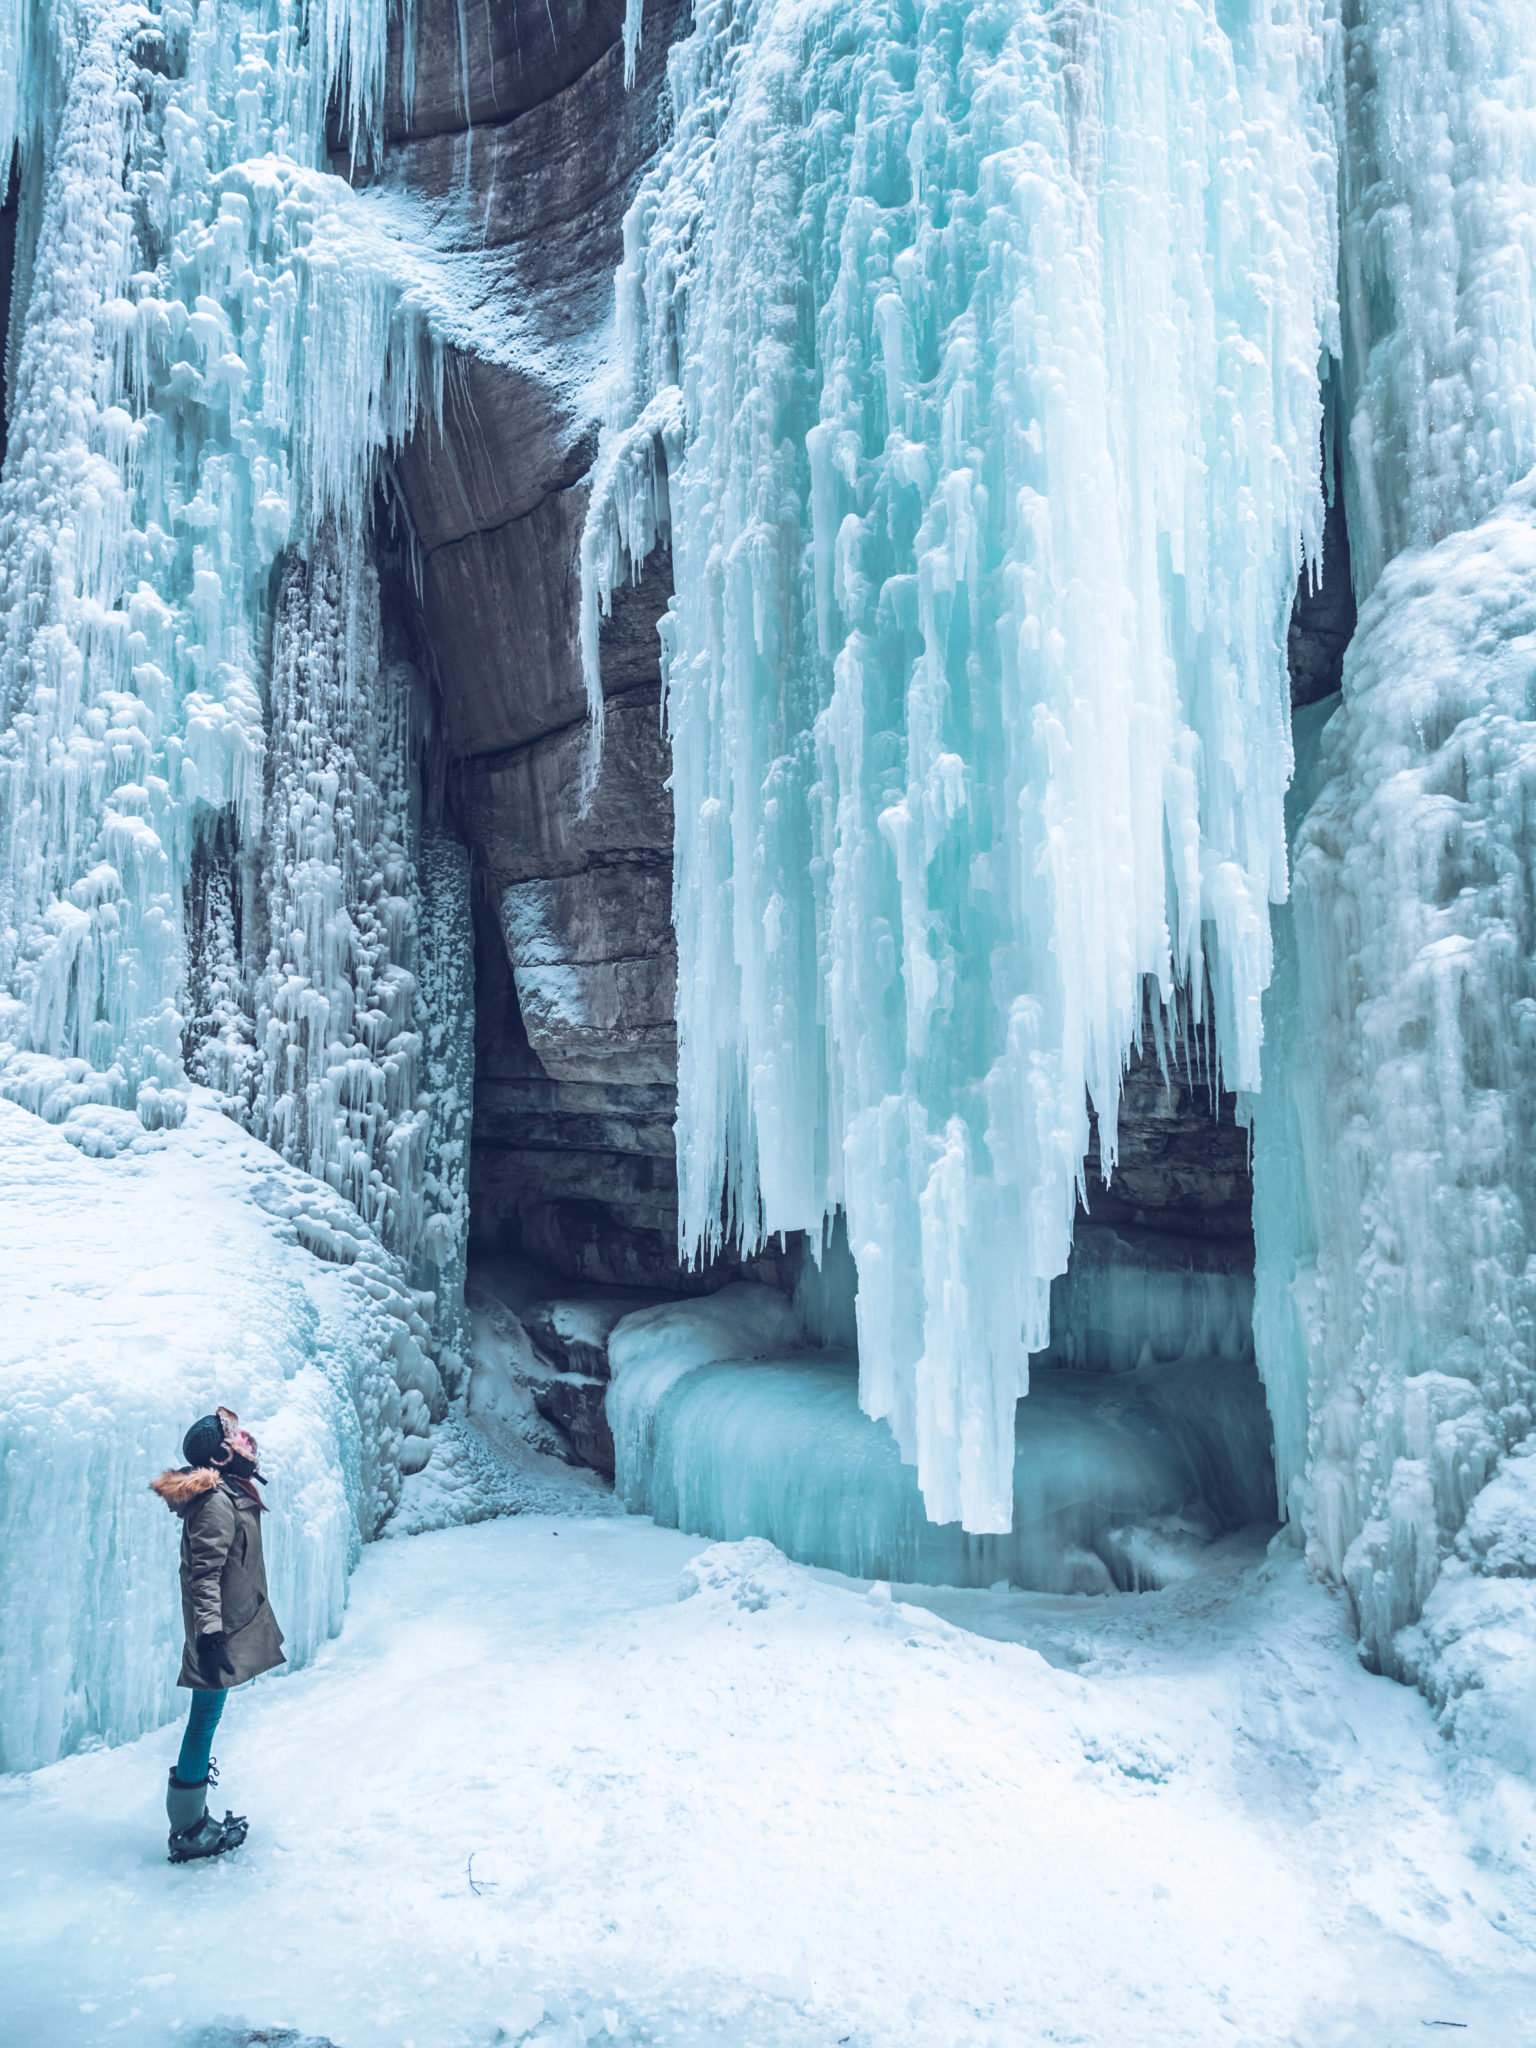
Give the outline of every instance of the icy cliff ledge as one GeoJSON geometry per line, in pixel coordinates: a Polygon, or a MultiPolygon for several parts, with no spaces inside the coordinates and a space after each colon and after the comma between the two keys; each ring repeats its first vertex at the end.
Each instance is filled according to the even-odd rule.
{"type": "Polygon", "coordinates": [[[178,1464],[187,1423],[222,1400],[255,1430],[270,1479],[269,1577],[291,1664],[299,1664],[340,1627],[348,1570],[398,1496],[402,1421],[419,1428],[441,1393],[411,1325],[425,1329],[393,1266],[333,1192],[295,1172],[217,1112],[198,1090],[183,1128],[149,1134],[129,1111],[82,1104],[58,1127],[0,1099],[0,1269],[7,1275],[0,1353],[0,1769],[32,1769],[93,1741],[129,1741],[173,1712],[181,1624],[176,1578],[179,1527],[147,1487],[164,1466],[178,1464]]]}

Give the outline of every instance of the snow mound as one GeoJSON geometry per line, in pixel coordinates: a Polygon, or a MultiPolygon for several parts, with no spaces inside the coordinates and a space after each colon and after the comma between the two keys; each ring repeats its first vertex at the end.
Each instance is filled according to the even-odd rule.
{"type": "Polygon", "coordinates": [[[748,1538],[736,1543],[714,1543],[688,1562],[680,1576],[678,1598],[682,1600],[700,1596],[750,1612],[760,1612],[773,1603],[793,1598],[803,1606],[810,1581],[810,1572],[791,1563],[774,1545],[762,1538],[748,1538]]]}
{"type": "Polygon", "coordinates": [[[143,1153],[164,1141],[147,1131],[141,1117],[135,1112],[100,1104],[81,1104],[68,1112],[61,1127],[61,1133],[67,1141],[91,1158],[115,1158],[126,1152],[143,1153]]]}
{"type": "Polygon", "coordinates": [[[0,1098],[0,1264],[7,1276],[0,1387],[0,1768],[27,1771],[90,1743],[129,1741],[173,1713],[181,1630],[176,1580],[179,1527],[148,1487],[160,1470],[180,1463],[184,1429],[220,1402],[234,1408],[260,1440],[271,1512],[266,1542],[271,1593],[291,1665],[301,1665],[340,1626],[349,1570],[398,1497],[402,1390],[409,1384],[442,1394],[412,1326],[425,1327],[398,1271],[339,1197],[289,1167],[215,1111],[205,1091],[191,1091],[184,1125],[150,1134],[133,1114],[95,1105],[55,1126],[0,1098]],[[340,1253],[346,1211],[351,1260],[340,1253]]]}

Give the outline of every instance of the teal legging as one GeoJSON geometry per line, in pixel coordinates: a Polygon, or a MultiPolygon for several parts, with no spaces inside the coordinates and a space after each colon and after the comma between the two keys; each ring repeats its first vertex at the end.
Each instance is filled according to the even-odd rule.
{"type": "Polygon", "coordinates": [[[226,1691],[206,1689],[192,1691],[190,1711],[175,1771],[176,1779],[184,1785],[205,1784],[209,1777],[211,1744],[226,1701],[226,1691]]]}

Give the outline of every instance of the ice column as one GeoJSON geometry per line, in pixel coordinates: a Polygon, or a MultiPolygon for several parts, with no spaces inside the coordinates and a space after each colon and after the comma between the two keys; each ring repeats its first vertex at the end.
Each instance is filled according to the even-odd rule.
{"type": "MultiPolygon", "coordinates": [[[[1256,1105],[1255,1196],[1259,1358],[1276,1408],[1278,1444],[1314,1564],[1350,1586],[1368,1655],[1441,1696],[1489,1674],[1461,1600],[1468,1575],[1531,1573],[1516,1544],[1490,1548],[1467,1519],[1473,1497],[1531,1429],[1536,1191],[1533,1181],[1532,779],[1536,740],[1531,694],[1536,508],[1527,474],[1536,457],[1536,15],[1516,0],[1443,8],[1418,0],[1377,0],[1357,10],[1345,42],[1342,265],[1346,481],[1353,561],[1366,602],[1344,674],[1343,701],[1323,736],[1320,794],[1298,829],[1292,955],[1275,988],[1263,1094],[1256,1105]],[[1416,1623],[1447,1558],[1456,1582],[1436,1611],[1460,1678],[1441,1677],[1416,1623]]],[[[1528,1507],[1536,1465],[1523,1456],[1505,1465],[1501,1519],[1515,1529],[1528,1507]]]]}
{"type": "Polygon", "coordinates": [[[246,920],[255,914],[258,899],[251,855],[241,850],[225,813],[198,835],[184,905],[186,972],[183,1054],[190,1079],[213,1090],[226,1112],[249,1128],[260,1078],[260,1063],[255,1050],[254,1004],[244,941],[246,920]]]}
{"type": "Polygon", "coordinates": [[[413,971],[419,901],[411,859],[409,693],[380,669],[377,581],[371,568],[342,560],[322,542],[312,562],[291,558],[278,605],[271,686],[274,762],[261,903],[269,922],[270,949],[255,1001],[261,1080],[254,1128],[274,1149],[344,1194],[387,1245],[409,1249],[419,1237],[428,1107],[419,1089],[422,1048],[413,971]]]}
{"type": "MultiPolygon", "coordinates": [[[[1317,1178],[1326,1174],[1334,1136],[1314,1082],[1316,1053],[1302,1009],[1302,963],[1294,899],[1273,909],[1274,971],[1264,999],[1263,1087],[1246,1105],[1252,1136],[1255,1256],[1253,1330],[1255,1353],[1273,1422],[1277,1510],[1299,1539],[1306,1525],[1313,1405],[1321,1388],[1312,1363],[1322,1311],[1317,1264],[1319,1219],[1313,1192],[1317,1178]]],[[[1332,698],[1297,711],[1294,722],[1295,774],[1287,802],[1287,823],[1293,842],[1323,780],[1320,753],[1323,732],[1337,705],[1332,698]]]]}
{"type": "Polygon", "coordinates": [[[1531,1219],[1536,1216],[1536,984],[1527,936],[1535,919],[1529,822],[1536,791],[1536,726],[1529,694],[1536,639],[1536,492],[1528,482],[1477,528],[1390,563],[1362,615],[1343,700],[1324,737],[1326,784],[1299,834],[1295,879],[1300,1025],[1307,1051],[1298,1084],[1318,1250],[1315,1268],[1299,1270],[1299,1287],[1321,1297],[1311,1321],[1311,1466],[1308,1529],[1314,1562],[1351,1586],[1366,1644],[1384,1668],[1398,1669],[1395,1634],[1416,1619],[1476,1495],[1503,1454],[1527,1436],[1536,1390],[1531,1334],[1536,1311],[1531,1219]]]}
{"type": "Polygon", "coordinates": [[[1347,502],[1355,580],[1364,594],[1399,549],[1431,544],[1484,518],[1536,461],[1536,11],[1520,0],[1371,0],[1357,9],[1346,37],[1341,251],[1348,434],[1347,502]]]}
{"type": "Polygon", "coordinates": [[[469,1172],[475,1041],[474,972],[470,858],[466,846],[443,830],[423,835],[419,861],[421,895],[419,991],[424,1048],[423,1077],[431,1105],[423,1180],[427,1217],[413,1277],[436,1296],[434,1333],[444,1347],[441,1362],[451,1389],[469,1349],[464,1287],[469,1218],[469,1172]]]}
{"type": "Polygon", "coordinates": [[[929,1516],[985,1532],[1009,1528],[1015,1403],[1047,1333],[1050,1280],[1065,1268],[1092,1104],[1112,1167],[1120,1078],[1150,978],[1164,999],[1212,986],[1225,1085],[1256,1087],[1271,903],[1287,887],[1282,808],[1290,764],[1285,632],[1298,564],[1320,537],[1318,355],[1336,344],[1333,142],[1322,0],[1269,0],[1246,9],[1115,0],[1093,9],[705,0],[671,61],[674,137],[630,211],[617,292],[622,360],[585,542],[590,693],[598,710],[595,619],[616,579],[668,528],[677,590],[663,631],[676,812],[680,1185],[685,1249],[822,1227],[841,1203],[858,1267],[861,1398],[916,1464],[929,1516]]]}

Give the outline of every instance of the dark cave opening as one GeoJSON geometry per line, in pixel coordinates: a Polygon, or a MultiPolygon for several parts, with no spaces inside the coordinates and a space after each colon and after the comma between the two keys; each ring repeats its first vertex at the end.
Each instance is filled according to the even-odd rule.
{"type": "Polygon", "coordinates": [[[1110,1179],[1103,1178],[1100,1131],[1095,1120],[1085,1161],[1086,1197],[1079,1201],[1069,1270],[1052,1285],[1051,1345],[1033,1360],[1035,1368],[1118,1372],[1194,1351],[1251,1367],[1254,1251],[1249,1133],[1238,1121],[1236,1098],[1221,1087],[1211,1048],[1213,1034],[1190,1022],[1184,1005],[1177,1032],[1154,1014],[1155,993],[1148,998],[1141,1043],[1128,1060],[1119,1109],[1116,1158],[1110,1179]]]}
{"type": "Polygon", "coordinates": [[[1325,380],[1324,395],[1332,423],[1324,439],[1325,516],[1322,559],[1315,581],[1310,565],[1300,572],[1288,633],[1288,659],[1293,711],[1327,698],[1340,689],[1345,653],[1355,630],[1357,613],[1345,503],[1342,422],[1338,416],[1337,373],[1325,380]]]}

